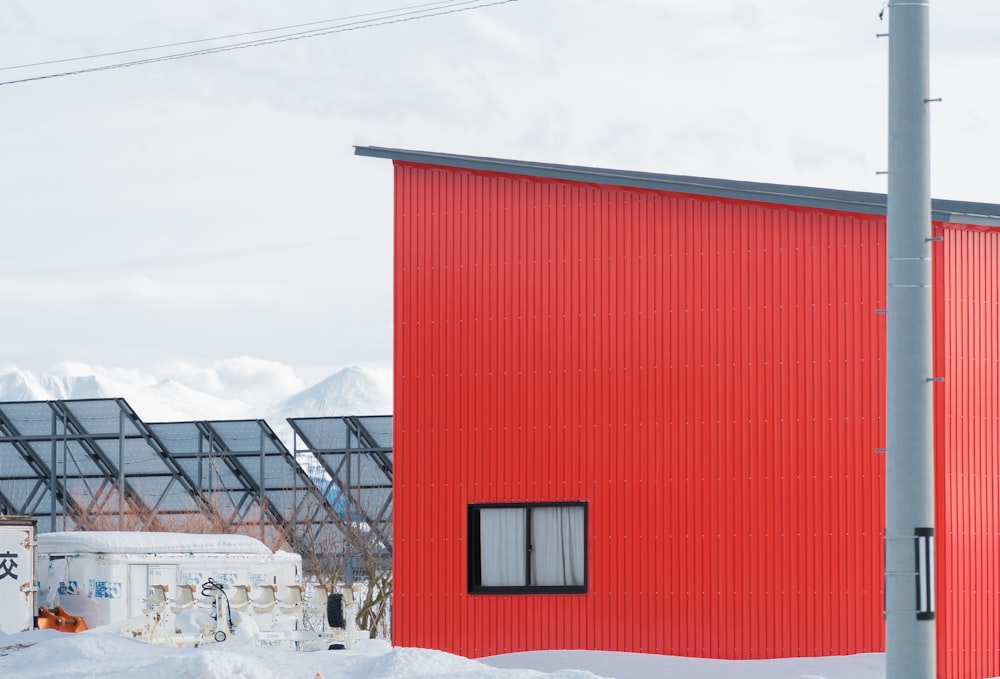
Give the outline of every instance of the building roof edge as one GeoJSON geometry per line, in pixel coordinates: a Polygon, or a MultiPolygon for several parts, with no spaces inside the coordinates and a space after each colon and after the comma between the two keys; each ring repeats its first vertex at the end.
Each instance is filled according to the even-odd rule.
{"type": "MultiPolygon", "coordinates": [[[[872,214],[886,214],[886,194],[800,186],[611,169],[392,148],[359,145],[354,147],[356,155],[405,162],[600,184],[649,189],[733,199],[872,214]]],[[[932,220],[990,226],[1000,226],[1000,205],[960,201],[934,199],[932,203],[932,220]]]]}

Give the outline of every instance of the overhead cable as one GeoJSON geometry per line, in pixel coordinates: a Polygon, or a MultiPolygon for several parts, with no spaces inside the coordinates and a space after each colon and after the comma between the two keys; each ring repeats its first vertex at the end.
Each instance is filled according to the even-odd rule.
{"type": "MultiPolygon", "coordinates": [[[[82,56],[9,66],[0,67],[0,71],[21,69],[118,55],[169,48],[261,34],[323,24],[336,23],[349,20],[388,14],[405,10],[413,10],[435,6],[454,4],[461,0],[437,0],[439,1],[418,5],[409,6],[392,10],[385,10],[311,22],[213,37],[138,48],[127,49],[82,56]]],[[[459,4],[467,4],[465,1],[459,4]]]]}
{"type": "MultiPolygon", "coordinates": [[[[255,47],[365,29],[469,11],[519,1],[517,0],[495,0],[491,2],[483,3],[478,0],[467,0],[438,7],[434,10],[420,9],[387,15],[377,20],[370,20],[347,23],[333,28],[316,29],[267,38],[137,60],[117,63],[71,71],[60,72],[31,77],[0,82],[0,86],[57,78],[142,65],[255,47]],[[469,5],[461,8],[457,5],[469,5]]],[[[156,48],[142,48],[107,54],[111,55],[156,48]]],[[[419,7],[427,7],[441,3],[430,3],[419,7]]],[[[175,44],[190,44],[202,41],[175,44]]]]}

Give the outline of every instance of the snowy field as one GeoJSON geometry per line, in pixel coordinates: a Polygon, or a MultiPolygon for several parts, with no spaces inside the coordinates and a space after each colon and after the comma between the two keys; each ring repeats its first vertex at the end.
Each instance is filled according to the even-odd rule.
{"type": "Polygon", "coordinates": [[[114,635],[95,633],[67,634],[46,630],[0,637],[0,676],[4,679],[64,679],[97,677],[111,679],[381,679],[434,677],[440,679],[592,679],[597,676],[625,679],[883,679],[885,657],[881,654],[757,661],[727,661],[588,651],[553,651],[509,654],[476,661],[436,651],[407,648],[392,648],[380,641],[367,642],[360,650],[300,652],[230,643],[208,645],[200,648],[166,648],[114,635]]]}

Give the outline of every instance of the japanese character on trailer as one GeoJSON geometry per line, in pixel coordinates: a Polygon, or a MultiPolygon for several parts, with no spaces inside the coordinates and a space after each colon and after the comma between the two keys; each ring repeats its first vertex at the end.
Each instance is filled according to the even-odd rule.
{"type": "Polygon", "coordinates": [[[9,552],[0,554],[0,581],[8,576],[17,581],[18,577],[14,570],[19,566],[15,560],[18,554],[9,552]]]}

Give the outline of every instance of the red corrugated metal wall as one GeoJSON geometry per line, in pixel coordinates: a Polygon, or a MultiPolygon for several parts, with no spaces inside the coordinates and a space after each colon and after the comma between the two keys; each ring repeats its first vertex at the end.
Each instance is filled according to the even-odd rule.
{"type": "Polygon", "coordinates": [[[940,224],[936,234],[944,237],[936,256],[935,276],[937,325],[936,354],[945,379],[938,399],[936,484],[938,561],[939,634],[938,639],[939,675],[953,679],[976,679],[1000,676],[1000,468],[1000,329],[1000,230],[958,226],[940,224]]]}
{"type": "Polygon", "coordinates": [[[882,598],[883,457],[873,451],[883,444],[884,328],[884,217],[871,216],[397,163],[395,219],[395,559],[394,642],[475,656],[547,648],[590,648],[726,658],[826,655],[876,651],[883,647],[882,598]],[[468,595],[465,510],[469,503],[584,500],[589,508],[587,595],[468,595]]]}

